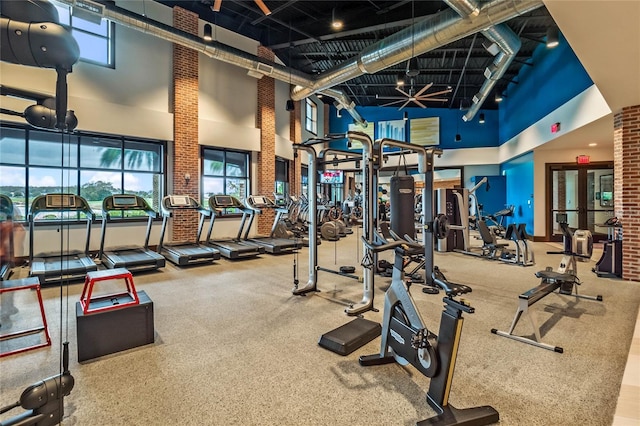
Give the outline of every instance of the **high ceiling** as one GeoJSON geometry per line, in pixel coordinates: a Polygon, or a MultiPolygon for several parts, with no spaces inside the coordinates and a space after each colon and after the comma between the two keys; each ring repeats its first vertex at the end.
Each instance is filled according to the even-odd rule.
{"type": "MultiPolygon", "coordinates": [[[[420,19],[449,8],[443,1],[406,0],[396,1],[363,0],[347,1],[265,0],[263,4],[272,12],[266,16],[259,6],[260,1],[249,0],[245,1],[223,0],[217,13],[213,11],[215,0],[155,0],[170,6],[178,5],[196,13],[204,20],[259,41],[263,45],[271,48],[286,65],[311,75],[319,74],[356,55],[368,46],[405,28],[420,19]],[[343,22],[342,30],[333,29],[331,24],[335,17],[343,22]]],[[[419,73],[413,80],[413,94],[429,83],[434,84],[426,93],[442,91],[450,87],[452,91],[443,102],[428,102],[429,107],[451,108],[468,107],[473,97],[485,81],[484,71],[495,59],[484,47],[491,44],[482,34],[478,33],[418,56],[419,73]]],[[[555,26],[554,21],[544,6],[513,19],[506,23],[522,42],[521,49],[482,107],[486,109],[496,109],[495,92],[504,92],[511,81],[516,81],[521,67],[534,66],[531,59],[533,51],[543,43],[548,28],[555,26]]],[[[393,101],[379,97],[398,96],[396,85],[398,75],[406,70],[406,63],[401,63],[374,74],[365,74],[336,86],[360,106],[378,106],[393,101]]],[[[412,84],[409,78],[404,89],[407,93],[412,84]]]]}

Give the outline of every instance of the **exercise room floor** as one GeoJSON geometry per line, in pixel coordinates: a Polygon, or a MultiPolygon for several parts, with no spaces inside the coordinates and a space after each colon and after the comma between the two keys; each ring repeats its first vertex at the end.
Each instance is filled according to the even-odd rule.
{"type": "MultiPolygon", "coordinates": [[[[145,291],[154,303],[155,343],[81,363],[77,361],[75,306],[82,291],[83,283],[43,288],[42,293],[53,345],[0,359],[0,407],[13,403],[27,386],[59,372],[61,341],[69,340],[75,388],[65,400],[65,425],[409,425],[434,415],[424,399],[430,381],[410,366],[389,365],[364,368],[357,363],[358,356],[379,352],[379,338],[343,358],[318,346],[319,336],[351,320],[343,312],[346,303],[361,300],[362,283],[333,274],[318,271],[318,293],[304,297],[292,296],[294,255],[272,256],[264,254],[260,259],[233,262],[222,259],[210,265],[179,269],[171,264],[158,272],[135,275],[136,289],[145,291]]],[[[435,262],[450,280],[472,286],[473,292],[464,296],[477,311],[466,316],[449,403],[459,408],[490,404],[499,411],[502,425],[640,425],[638,409],[639,332],[636,323],[640,301],[640,283],[598,277],[590,271],[601,254],[597,250],[589,263],[579,263],[580,293],[604,296],[601,302],[551,294],[531,307],[545,342],[564,347],[563,355],[491,334],[491,327],[507,331],[517,307],[518,295],[540,283],[533,273],[548,266],[557,267],[561,256],[545,254],[558,248],[548,243],[533,243],[537,265],[527,268],[455,253],[435,253],[435,262]]],[[[336,243],[324,241],[319,248],[319,265],[336,270],[343,265],[359,265],[363,250],[356,233],[336,243]]],[[[437,333],[443,297],[424,294],[416,284],[410,290],[429,330],[437,333]]],[[[24,292],[11,300],[18,312],[11,316],[12,322],[39,316],[33,292],[24,292]]],[[[303,248],[296,260],[300,283],[308,281],[308,249],[303,248]]],[[[375,306],[381,310],[388,278],[375,276],[375,306]]],[[[529,322],[524,318],[515,331],[523,336],[532,334],[529,322]]],[[[381,321],[382,311],[364,313],[366,319],[381,321]]],[[[3,421],[22,412],[19,408],[0,415],[3,421]]],[[[28,275],[28,269],[18,269],[15,278],[28,275]]],[[[3,312],[10,301],[3,295],[3,312]]]]}

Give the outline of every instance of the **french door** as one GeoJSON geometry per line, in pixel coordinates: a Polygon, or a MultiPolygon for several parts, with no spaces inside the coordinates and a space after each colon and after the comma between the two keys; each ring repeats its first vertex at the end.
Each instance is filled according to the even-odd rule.
{"type": "Polygon", "coordinates": [[[547,216],[547,235],[551,241],[561,241],[563,232],[557,222],[557,217],[559,213],[567,215],[568,224],[571,229],[577,229],[590,230],[595,241],[607,240],[607,228],[600,226],[610,217],[614,215],[613,182],[613,162],[599,162],[585,165],[578,165],[574,163],[560,164],[547,164],[547,204],[550,208],[551,214],[547,216]]]}

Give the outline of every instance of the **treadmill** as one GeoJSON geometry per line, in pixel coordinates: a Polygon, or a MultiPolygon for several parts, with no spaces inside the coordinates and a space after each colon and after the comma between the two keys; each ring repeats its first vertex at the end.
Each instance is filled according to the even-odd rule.
{"type": "Polygon", "coordinates": [[[235,197],[227,195],[215,195],[210,197],[208,201],[211,212],[211,217],[207,234],[206,243],[219,250],[222,256],[229,259],[241,259],[252,258],[264,253],[265,251],[264,247],[260,245],[242,241],[240,237],[240,228],[237,239],[211,240],[211,236],[215,220],[225,208],[236,208],[244,212],[248,210],[246,206],[241,201],[235,197]]]}
{"type": "Polygon", "coordinates": [[[102,222],[100,248],[98,257],[104,266],[110,269],[119,268],[125,268],[132,272],[155,270],[165,266],[165,258],[158,253],[149,249],[149,240],[153,221],[159,214],[151,208],[145,199],[139,196],[131,194],[119,194],[109,196],[104,199],[102,205],[103,218],[102,222]],[[112,219],[111,212],[129,212],[137,211],[144,212],[148,218],[146,234],[144,246],[140,247],[123,247],[104,249],[107,224],[115,222],[126,222],[127,219],[116,220],[112,219]]]}
{"type": "Polygon", "coordinates": [[[10,277],[14,263],[14,249],[13,208],[13,201],[6,195],[0,193],[0,226],[1,228],[0,235],[7,233],[1,239],[3,245],[6,237],[7,248],[6,246],[7,251],[0,260],[0,281],[6,280],[10,277]]]}
{"type": "Polygon", "coordinates": [[[58,193],[37,196],[32,202],[29,217],[30,232],[29,237],[29,254],[30,276],[37,277],[42,285],[53,283],[59,283],[65,280],[83,280],[88,272],[97,270],[97,266],[89,255],[89,249],[91,228],[95,215],[88,203],[83,197],[73,194],[58,193]],[[48,221],[44,220],[39,223],[45,223],[49,222],[53,225],[61,226],[62,222],[78,221],[80,212],[86,217],[86,238],[84,251],[69,251],[65,253],[50,253],[34,256],[34,237],[38,215],[50,215],[59,216],[59,220],[48,221]]]}
{"type": "MultiPolygon", "coordinates": [[[[248,238],[249,231],[257,214],[262,214],[263,209],[276,209],[276,204],[266,196],[255,196],[251,195],[246,198],[245,203],[249,210],[247,213],[249,217],[249,221],[244,233],[243,240],[258,244],[264,247],[266,252],[272,254],[279,254],[290,253],[302,247],[301,243],[290,239],[276,238],[263,236],[261,237],[248,238]]],[[[243,228],[246,217],[243,217],[242,226],[243,228]]]]}
{"type": "Polygon", "coordinates": [[[204,223],[205,217],[209,217],[211,213],[209,210],[202,207],[197,200],[187,195],[170,195],[164,197],[161,204],[161,208],[163,220],[160,238],[157,251],[168,260],[179,266],[184,266],[210,263],[220,258],[220,252],[215,248],[208,246],[199,243],[204,223]],[[172,217],[174,212],[188,210],[197,211],[200,216],[196,239],[192,242],[175,242],[164,244],[164,238],[169,218],[172,217]]]}

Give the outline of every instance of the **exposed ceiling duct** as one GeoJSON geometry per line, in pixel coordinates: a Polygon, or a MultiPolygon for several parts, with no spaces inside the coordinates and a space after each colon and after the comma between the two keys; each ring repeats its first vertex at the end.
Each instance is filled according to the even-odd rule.
{"type": "Polygon", "coordinates": [[[291,99],[298,100],[303,99],[311,94],[347,81],[366,73],[373,74],[407,60],[473,34],[490,28],[515,17],[543,6],[542,0],[494,0],[485,4],[479,9],[477,17],[470,19],[466,19],[459,16],[455,10],[448,9],[420,20],[414,25],[398,32],[365,48],[361,53],[345,61],[315,78],[313,85],[294,88],[291,99]]]}
{"type": "MultiPolygon", "coordinates": [[[[473,96],[471,106],[464,116],[462,117],[464,121],[471,121],[484,102],[497,82],[504,74],[515,57],[521,46],[521,42],[518,37],[506,24],[502,23],[482,31],[482,34],[494,44],[487,49],[492,52],[491,47],[495,48],[495,58],[493,62],[485,71],[486,80],[480,89],[478,93],[473,96]]],[[[475,0],[444,0],[448,5],[462,17],[473,20],[479,15],[480,11],[479,6],[475,0]]]]}
{"type": "MultiPolygon", "coordinates": [[[[355,109],[355,103],[341,91],[330,88],[366,73],[372,74],[407,60],[413,56],[419,55],[450,43],[480,31],[484,31],[515,17],[543,6],[542,0],[494,0],[484,4],[478,9],[477,5],[469,0],[463,0],[456,6],[461,10],[472,10],[467,16],[472,17],[477,13],[473,19],[462,18],[455,10],[448,9],[420,20],[414,25],[398,32],[368,47],[358,55],[317,76],[313,76],[264,59],[216,41],[206,42],[197,36],[132,12],[109,3],[99,3],[102,17],[124,26],[137,30],[198,51],[212,58],[244,68],[256,75],[260,74],[267,75],[263,70],[269,70],[268,75],[275,79],[295,85],[290,96],[294,100],[299,101],[315,93],[324,92],[330,96],[335,97],[360,125],[366,126],[366,122],[355,109]]],[[[75,0],[57,0],[57,1],[74,7],[75,0]]],[[[92,1],[83,0],[84,4],[92,1]]]]}
{"type": "MultiPolygon", "coordinates": [[[[163,39],[182,46],[198,51],[214,59],[235,65],[248,70],[250,75],[257,77],[267,75],[277,80],[304,87],[310,86],[313,82],[313,77],[299,71],[261,58],[236,48],[214,41],[205,41],[197,36],[177,29],[170,26],[111,4],[107,3],[94,8],[101,11],[100,17],[108,19],[116,23],[163,39]]],[[[332,89],[333,96],[354,119],[354,121],[366,128],[367,123],[355,109],[355,103],[345,94],[340,90],[332,89]]],[[[76,0],[55,0],[73,7],[76,0]]],[[[90,3],[90,0],[83,0],[84,3],[90,3]]]]}

